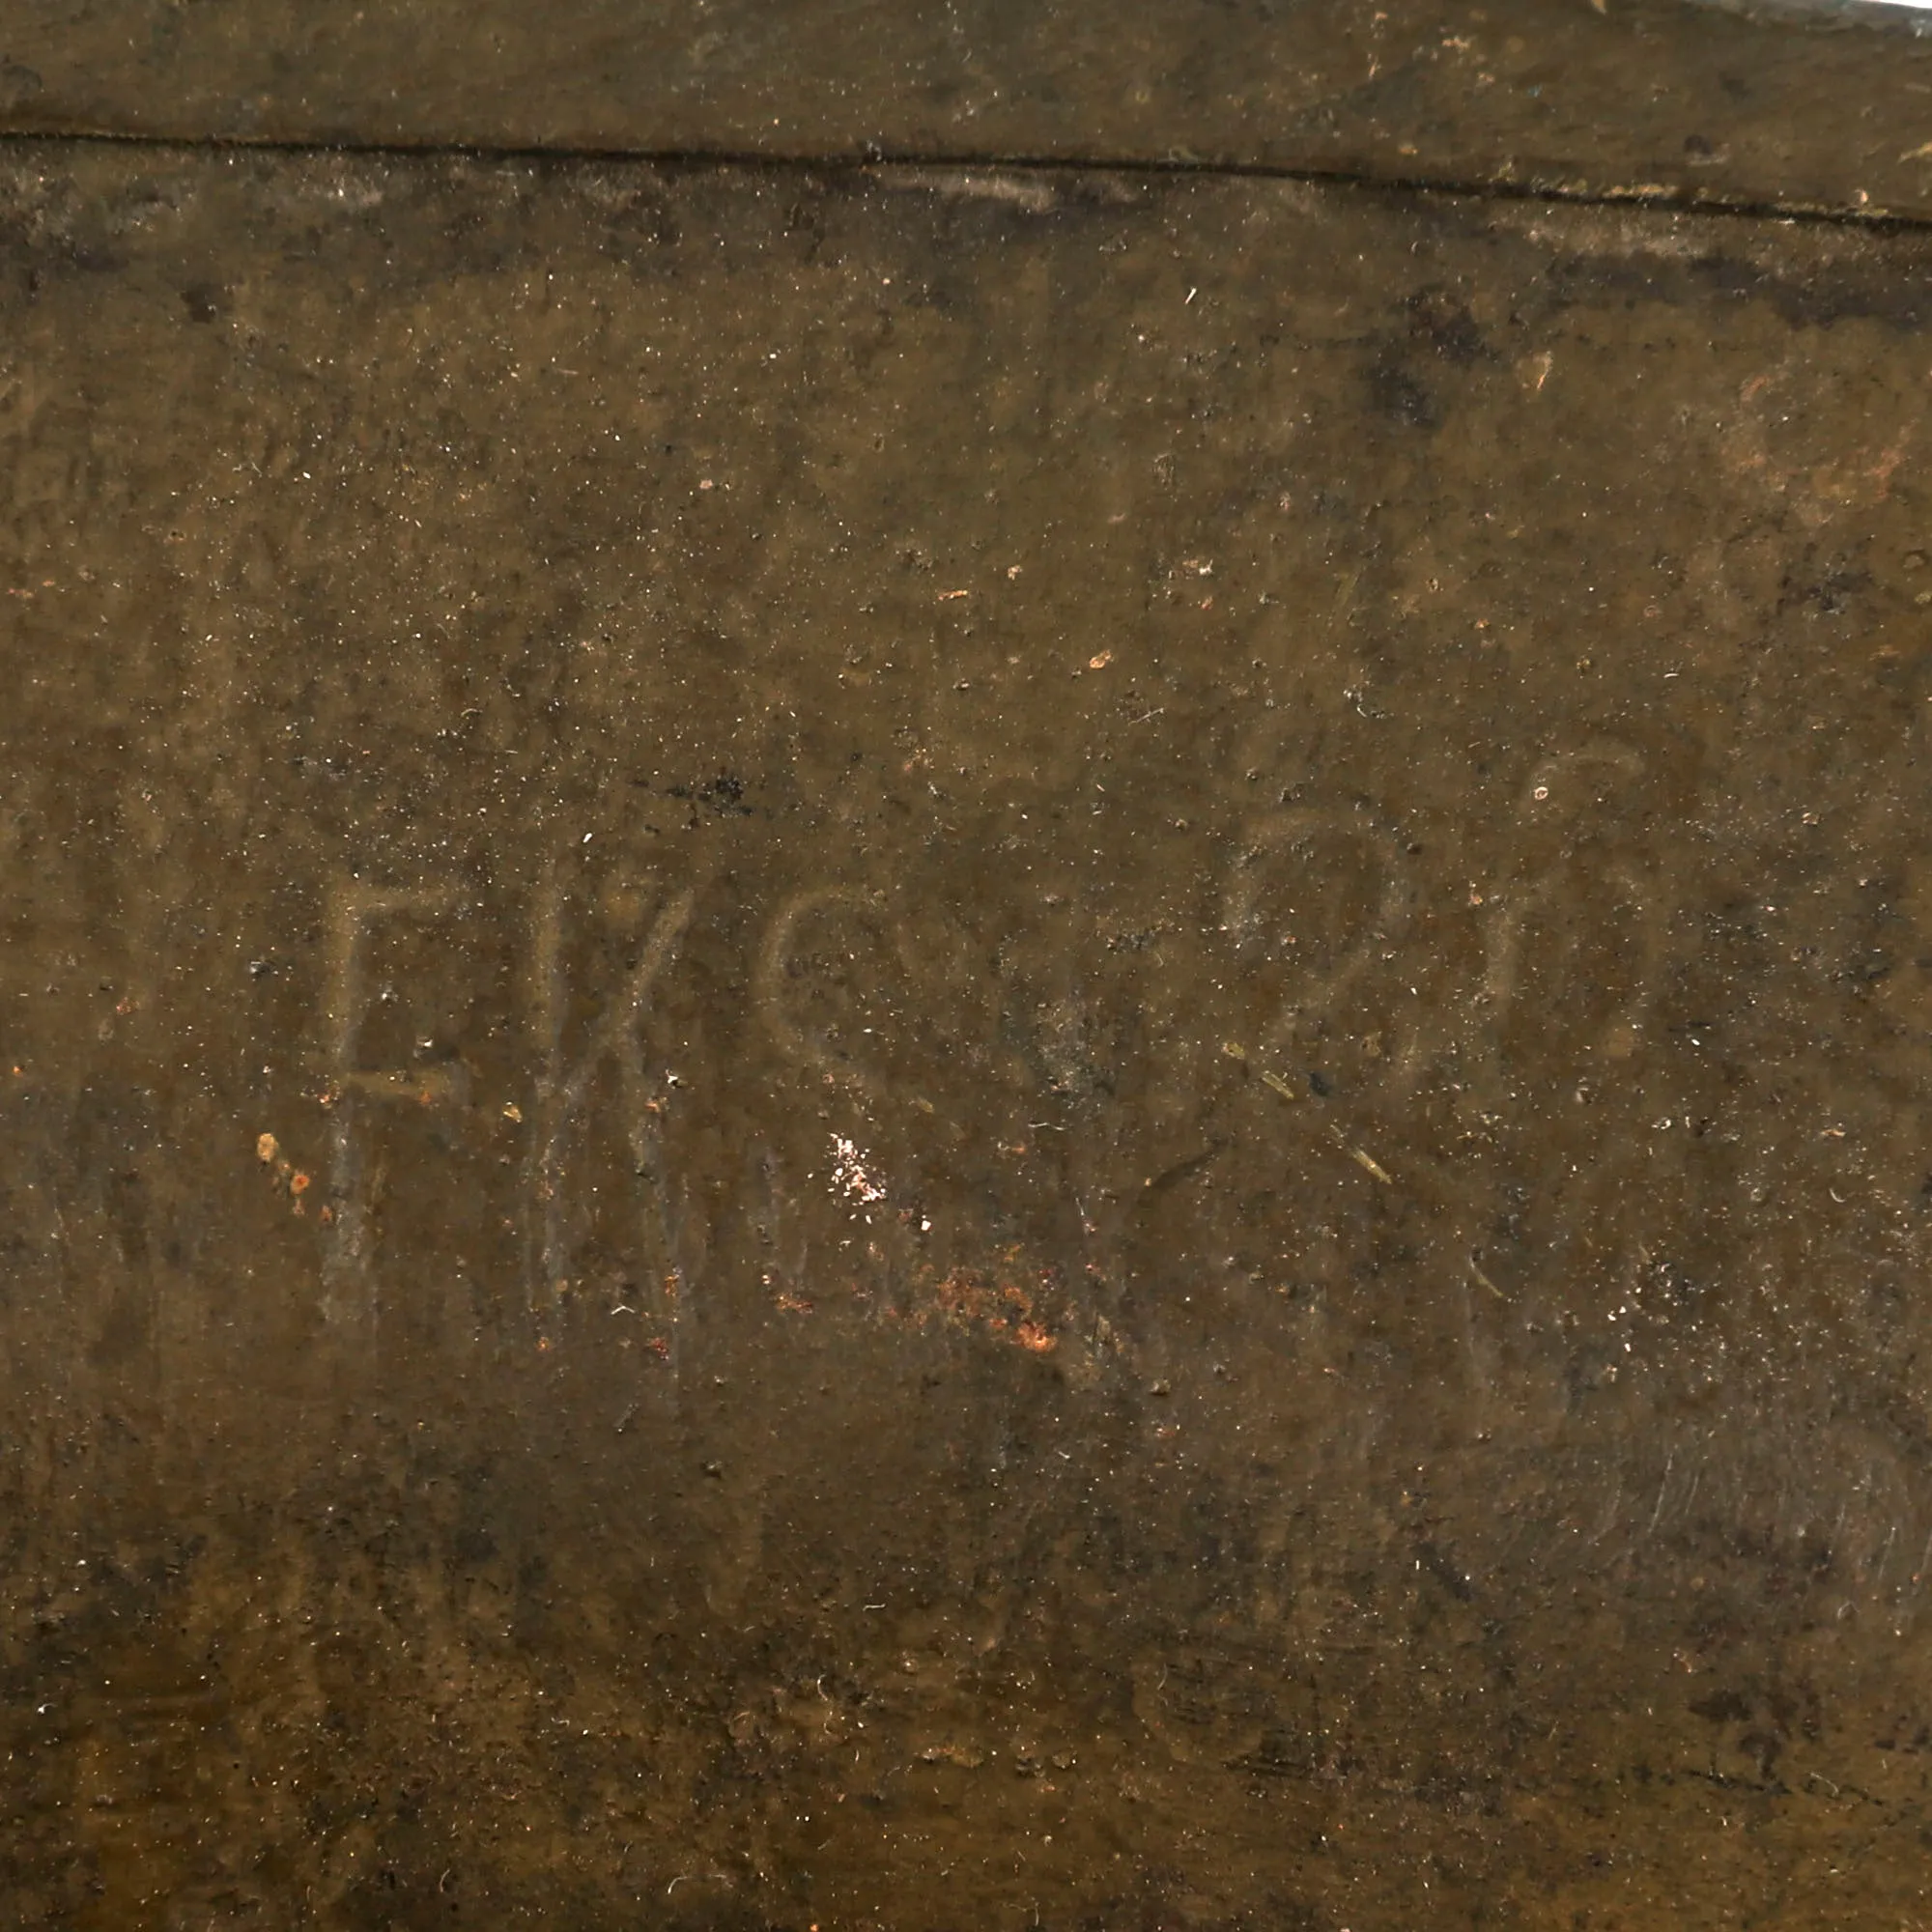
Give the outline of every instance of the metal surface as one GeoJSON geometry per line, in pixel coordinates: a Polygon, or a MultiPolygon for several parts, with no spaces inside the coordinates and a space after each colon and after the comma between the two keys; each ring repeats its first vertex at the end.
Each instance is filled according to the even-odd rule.
{"type": "Polygon", "coordinates": [[[1031,173],[169,156],[17,148],[0,184],[4,947],[0,952],[5,1765],[0,1918],[23,1926],[1880,1926],[1922,1913],[1927,1729],[1926,919],[1928,611],[1923,237],[1262,183],[1031,173]]]}

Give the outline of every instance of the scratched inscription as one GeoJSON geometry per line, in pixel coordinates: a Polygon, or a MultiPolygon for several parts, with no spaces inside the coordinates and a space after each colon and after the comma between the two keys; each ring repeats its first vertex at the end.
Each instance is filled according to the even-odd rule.
{"type": "MultiPolygon", "coordinates": [[[[1794,1033],[1761,1060],[1707,1065],[1733,1016],[1700,1014],[1697,944],[1713,908],[1671,889],[1641,842],[1599,829],[1647,779],[1635,746],[1604,738],[1532,761],[1485,850],[1464,843],[1447,870],[1401,799],[1237,813],[1144,884],[1145,904],[1033,959],[1034,895],[990,884],[975,904],[936,907],[889,867],[873,882],[784,888],[767,851],[760,885],[667,869],[656,843],[582,835],[526,880],[327,886],[304,1064],[317,1185],[304,1194],[328,1320],[380,1335],[393,1271],[379,1231],[447,1215],[463,1156],[418,1166],[406,1208],[386,1179],[403,1130],[493,1148],[504,1243],[479,1286],[543,1326],[575,1296],[594,1293],[633,1315],[670,1368],[719,1215],[758,1214],[768,1254],[753,1272],[786,1313],[964,1308],[1086,1358],[1120,1332],[1119,1297],[1138,1281],[1239,1281],[1284,1309],[1350,1295],[1349,1275],[1399,1223],[1457,1307],[1463,1374],[1480,1387],[1538,1321],[1591,1331],[1612,1378],[1637,1350],[1690,1361],[1731,1289],[1687,1261],[1687,1216],[1749,1218],[1791,1134],[1775,1094],[1805,1074],[1810,1042],[1794,1033]],[[746,1123],[745,1166],[706,1188],[688,1170],[714,1157],[731,1120],[746,1123]],[[1033,1281],[1000,1319],[999,1256],[1033,1281]],[[1193,902],[1175,918],[1172,874],[1193,902]]],[[[1844,1106],[1796,1125],[1827,1200],[1909,1235],[1917,1206],[1917,1151],[1856,1142],[1844,1106]]],[[[1792,959],[1850,944],[1826,929],[1792,959]]]]}
{"type": "MultiPolygon", "coordinates": [[[[400,281],[371,223],[404,183],[379,166],[289,176],[320,253],[190,327],[162,301],[112,329],[75,274],[89,222],[139,234],[139,274],[179,282],[260,186],[195,175],[165,216],[103,157],[98,195],[53,209],[10,176],[48,250],[0,372],[12,499],[5,618],[17,678],[0,812],[6,1026],[18,1373],[189,1389],[223,1350],[298,1391],[311,1359],[381,1376],[442,1358],[609,1371],[669,1410],[760,1360],[804,1377],[824,1350],[888,1365],[938,1347],[1091,1394],[1247,1380],[1254,1428],[1307,1457],[1388,1461],[1387,1441],[1571,1443],[1595,1412],[1685,1418],[1713,1388],[1760,1404],[1793,1373],[1823,1411],[1849,1388],[1891,1415],[1923,1404],[1915,1291],[1926,1241],[1925,656],[1918,350],[1894,297],[1913,243],[1785,238],[1837,306],[1828,327],[1763,271],[1719,328],[1700,302],[1737,235],[1639,219],[1386,213],[1386,247],[1293,293],[1329,216],[1305,192],[1128,183],[992,196],[922,177],[872,203],[813,188],[784,207],[735,176],[689,187],[694,223],[627,229],[637,197],[595,168],[542,191],[506,174],[470,186],[506,260],[547,260],[487,343],[472,327],[483,263],[445,236],[400,281]],[[1646,383],[1656,356],[1697,360],[1695,394],[1646,383]]],[[[1645,1505],[1661,1525],[1713,1492],[1689,1434],[1645,1505]]],[[[1918,1492],[1882,1430],[1873,1483],[1918,1492]]]]}

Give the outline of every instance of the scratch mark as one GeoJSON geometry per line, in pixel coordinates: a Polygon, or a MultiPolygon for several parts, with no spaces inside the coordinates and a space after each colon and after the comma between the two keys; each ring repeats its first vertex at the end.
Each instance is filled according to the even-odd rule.
{"type": "Polygon", "coordinates": [[[1674,1447],[1667,1453],[1665,1469],[1661,1482],[1657,1501],[1646,1530],[1646,1535],[1654,1534],[1658,1525],[1674,1462],[1674,1447]]]}
{"type": "MultiPolygon", "coordinates": [[[[696,893],[688,888],[666,901],[624,989],[600,1016],[583,1056],[567,1072],[562,1063],[562,897],[553,882],[540,896],[535,953],[536,986],[543,1022],[544,1068],[538,1084],[538,1131],[533,1135],[526,1169],[527,1190],[536,1202],[541,1232],[526,1264],[533,1307],[543,1306],[569,1275],[562,1197],[562,1158],[570,1132],[578,1125],[597,1074],[607,1063],[614,1066],[622,1083],[628,1144],[635,1175],[653,1183],[659,1225],[646,1231],[651,1245],[668,1241],[668,1205],[639,1033],[658,981],[676,953],[695,908],[696,893]]],[[[680,1281],[675,1260],[668,1255],[663,1283],[672,1335],[676,1333],[680,1281]]]]}
{"type": "Polygon", "coordinates": [[[360,1150],[355,1130],[358,1097],[432,1104],[460,1097],[460,1072],[447,1068],[366,1070],[355,1067],[365,1007],[363,945],[379,922],[404,918],[427,920],[457,911],[460,899],[454,888],[409,891],[371,891],[352,883],[337,886],[330,911],[327,951],[327,1023],[335,1071],[330,1106],[332,1236],[325,1264],[325,1318],[337,1324],[356,1320],[372,1331],[378,1313],[376,1285],[368,1265],[367,1204],[363,1197],[360,1150]]]}

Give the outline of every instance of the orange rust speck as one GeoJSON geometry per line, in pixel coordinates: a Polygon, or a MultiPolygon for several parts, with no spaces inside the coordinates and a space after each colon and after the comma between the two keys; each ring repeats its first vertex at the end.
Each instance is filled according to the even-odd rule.
{"type": "Polygon", "coordinates": [[[292,1176],[289,1183],[291,1192],[298,1195],[306,1191],[310,1184],[310,1178],[306,1173],[298,1171],[292,1176]]]}
{"type": "Polygon", "coordinates": [[[1057,1348],[1057,1337],[1035,1315],[1034,1299],[1025,1288],[1009,1283],[996,1285],[970,1270],[957,1270],[933,1286],[932,1294],[937,1314],[952,1320],[981,1322],[993,1334],[1040,1354],[1057,1348]]]}

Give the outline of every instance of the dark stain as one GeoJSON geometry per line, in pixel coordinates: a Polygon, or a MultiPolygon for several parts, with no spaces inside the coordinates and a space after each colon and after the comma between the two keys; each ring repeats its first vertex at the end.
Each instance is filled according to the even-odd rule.
{"type": "Polygon", "coordinates": [[[1372,363],[1367,376],[1368,405],[1377,415],[1407,429],[1435,430],[1442,419],[1439,407],[1428,388],[1406,367],[1399,351],[1386,350],[1372,363]]]}
{"type": "Polygon", "coordinates": [[[1834,562],[1820,571],[1788,571],[1780,581],[1777,612],[1800,609],[1817,616],[1836,617],[1847,613],[1855,599],[1870,588],[1872,582],[1870,571],[1843,562],[1834,562]]]}
{"type": "Polygon", "coordinates": [[[1463,366],[1472,364],[1491,353],[1482,331],[1466,304],[1449,291],[1434,288],[1418,291],[1407,299],[1411,341],[1449,362],[1463,366]]]}
{"type": "Polygon", "coordinates": [[[197,282],[185,286],[181,293],[181,300],[189,320],[197,324],[211,324],[227,316],[230,304],[229,291],[219,285],[208,282],[197,282]]]}
{"type": "Polygon", "coordinates": [[[1746,1721],[1752,1716],[1753,1705],[1735,1690],[1725,1689],[1690,1701],[1689,1707],[1692,1714],[1712,1723],[1721,1724],[1746,1721]]]}
{"type": "Polygon", "coordinates": [[[1416,1552],[1426,1571],[1459,1602],[1470,1602],[1474,1594],[1473,1584],[1467,1577],[1435,1542],[1425,1539],[1416,1544],[1416,1552]]]}
{"type": "Polygon", "coordinates": [[[722,772],[710,780],[694,783],[673,783],[663,788],[666,795],[681,802],[687,809],[687,826],[695,827],[706,813],[713,818],[747,817],[755,815],[756,809],[746,801],[747,781],[731,772],[722,772]]]}
{"type": "Polygon", "coordinates": [[[1746,302],[1766,304],[1793,328],[1815,327],[1849,319],[1866,319],[1903,334],[1917,334],[1923,326],[1928,304],[1922,276],[1898,272],[1886,250],[1876,247],[1861,258],[1835,261],[1797,272],[1767,256],[1759,261],[1719,246],[1687,261],[1657,255],[1625,255],[1607,251],[1571,254],[1551,262],[1543,272],[1544,286],[1553,308],[1655,302],[1691,313],[1714,301],[1721,305],[1746,302]]]}

